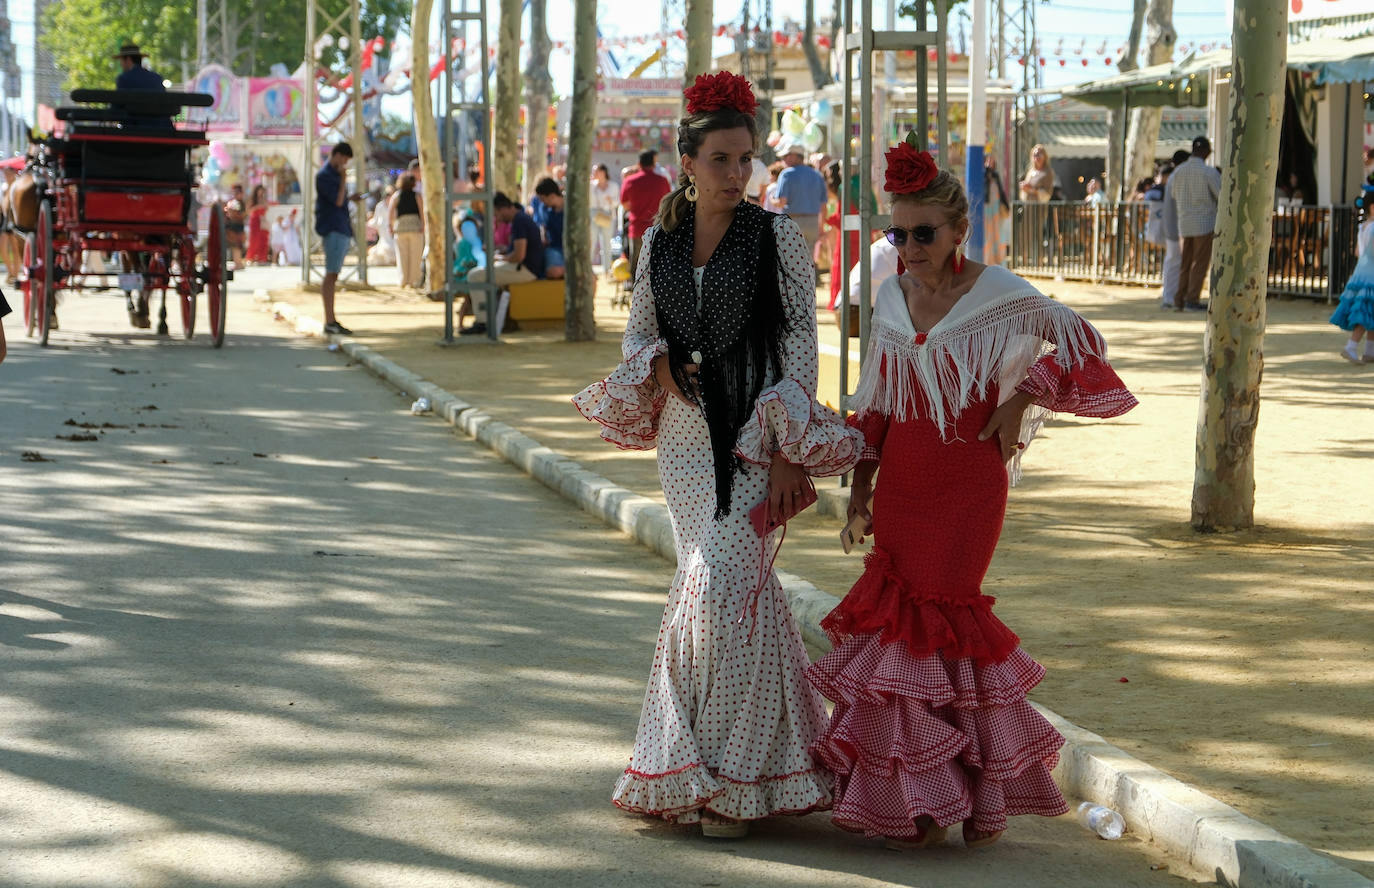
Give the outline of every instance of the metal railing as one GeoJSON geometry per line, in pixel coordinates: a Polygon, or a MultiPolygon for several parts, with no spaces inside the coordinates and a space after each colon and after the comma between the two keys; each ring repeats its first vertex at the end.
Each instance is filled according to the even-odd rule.
{"type": "MultiPolygon", "coordinates": [[[[1103,282],[1161,286],[1164,248],[1146,241],[1143,234],[1151,205],[1142,201],[1092,206],[1081,202],[1014,203],[1010,267],[1019,273],[1103,282]]],[[[1268,268],[1268,293],[1332,301],[1337,298],[1354,268],[1357,222],[1353,207],[1282,207],[1275,210],[1268,268]]]]}

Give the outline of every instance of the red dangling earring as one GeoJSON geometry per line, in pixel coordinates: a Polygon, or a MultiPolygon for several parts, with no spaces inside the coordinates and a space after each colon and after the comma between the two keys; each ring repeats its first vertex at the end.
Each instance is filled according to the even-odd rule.
{"type": "Polygon", "coordinates": [[[957,247],[951,256],[951,263],[954,274],[960,274],[964,266],[964,257],[961,248],[957,247]]]}

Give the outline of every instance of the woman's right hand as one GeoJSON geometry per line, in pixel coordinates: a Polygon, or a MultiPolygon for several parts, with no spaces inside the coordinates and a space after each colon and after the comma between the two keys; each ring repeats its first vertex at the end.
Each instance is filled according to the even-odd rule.
{"type": "Polygon", "coordinates": [[[869,507],[869,503],[873,495],[873,488],[871,479],[860,479],[857,475],[852,479],[850,497],[847,512],[847,518],[851,523],[858,515],[864,522],[862,533],[865,537],[872,534],[872,515],[869,507]]]}
{"type": "MultiPolygon", "coordinates": [[[[659,385],[684,403],[694,405],[693,401],[686,396],[678,385],[671,372],[667,355],[658,355],[653,362],[653,370],[655,378],[659,385]]],[[[695,364],[688,364],[683,367],[689,377],[694,377],[700,367],[695,364]]]]}

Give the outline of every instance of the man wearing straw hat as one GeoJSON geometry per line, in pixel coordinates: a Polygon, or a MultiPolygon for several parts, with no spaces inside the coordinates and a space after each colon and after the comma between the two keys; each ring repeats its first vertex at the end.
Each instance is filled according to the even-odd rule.
{"type": "Polygon", "coordinates": [[[119,61],[122,69],[116,80],[116,89],[123,89],[166,92],[162,76],[143,66],[144,57],[138,44],[126,39],[122,44],[119,50],[112,58],[119,61]]]}
{"type": "MultiPolygon", "coordinates": [[[[156,72],[143,66],[144,57],[139,46],[126,38],[122,43],[119,50],[112,58],[119,61],[122,69],[115,82],[116,90],[125,90],[151,92],[166,92],[166,87],[162,76],[156,72]]],[[[163,116],[150,116],[125,109],[127,114],[126,125],[168,128],[173,126],[171,118],[163,116]]]]}

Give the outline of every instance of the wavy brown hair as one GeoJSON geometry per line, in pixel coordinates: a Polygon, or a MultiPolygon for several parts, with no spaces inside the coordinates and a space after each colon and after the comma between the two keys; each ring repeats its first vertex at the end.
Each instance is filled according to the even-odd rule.
{"type": "MultiPolygon", "coordinates": [[[[681,119],[678,129],[677,145],[679,156],[696,157],[707,135],[711,132],[746,127],[750,133],[753,144],[757,147],[759,134],[757,122],[753,116],[733,109],[722,109],[688,116],[681,119]]],[[[676,187],[663,200],[659,207],[658,222],[665,231],[672,231],[681,222],[689,204],[685,192],[690,183],[685,171],[680,171],[676,187]]]]}

